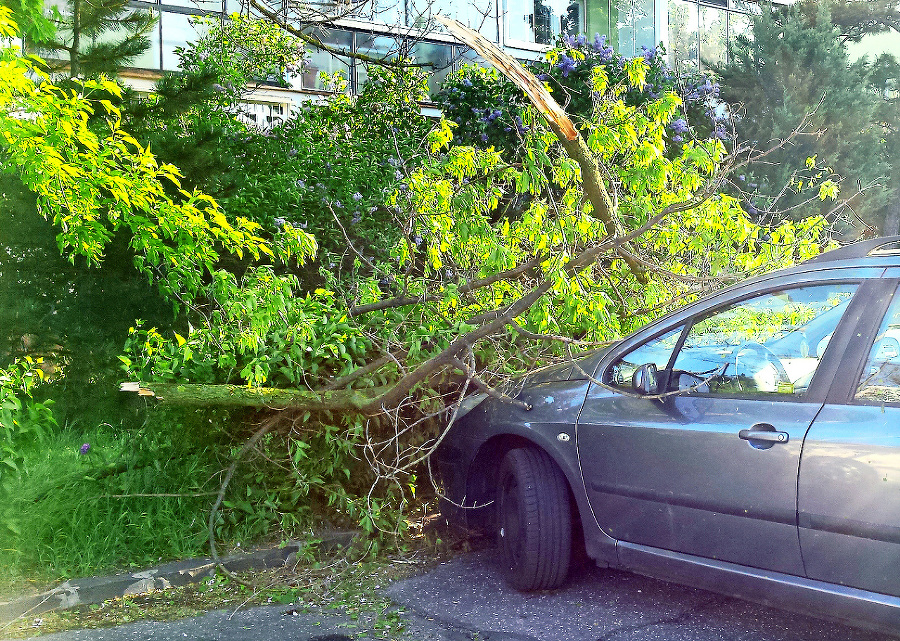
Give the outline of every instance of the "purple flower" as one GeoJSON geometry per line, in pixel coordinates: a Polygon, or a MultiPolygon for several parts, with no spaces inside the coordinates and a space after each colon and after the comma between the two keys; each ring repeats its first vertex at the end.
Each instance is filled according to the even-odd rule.
{"type": "Polygon", "coordinates": [[[285,218],[281,217],[276,217],[274,220],[275,225],[279,228],[283,227],[286,223],[287,222],[285,218]]]}
{"type": "Polygon", "coordinates": [[[643,53],[642,54],[643,59],[649,64],[653,60],[657,53],[656,47],[649,49],[645,46],[642,46],[643,53]]]}
{"type": "Polygon", "coordinates": [[[680,135],[686,133],[688,130],[688,126],[684,118],[680,118],[673,121],[669,124],[669,128],[675,133],[673,134],[680,135]]]}
{"type": "Polygon", "coordinates": [[[536,76],[539,80],[544,81],[548,81],[551,77],[550,75],[545,73],[541,73],[536,76]]]}
{"type": "Polygon", "coordinates": [[[485,144],[488,140],[488,138],[487,134],[483,133],[480,136],[481,141],[485,144]]]}
{"type": "Polygon", "coordinates": [[[361,219],[361,215],[359,212],[355,212],[355,213],[351,221],[351,224],[355,225],[355,224],[359,223],[361,219]]]}
{"type": "Polygon", "coordinates": [[[595,34],[594,40],[592,44],[594,51],[598,53],[601,63],[612,58],[614,52],[612,47],[607,45],[607,38],[605,35],[595,34]]]}
{"type": "Polygon", "coordinates": [[[467,78],[463,80],[463,84],[468,87],[470,87],[472,86],[472,82],[467,78]]]}
{"type": "Polygon", "coordinates": [[[525,134],[527,130],[526,129],[520,116],[516,115],[514,119],[514,123],[516,127],[517,132],[520,134],[525,134]]]}
{"type": "Polygon", "coordinates": [[[574,71],[577,65],[576,61],[572,57],[567,55],[563,55],[559,63],[556,65],[560,70],[563,77],[567,78],[570,72],[574,71]]]}
{"type": "Polygon", "coordinates": [[[357,202],[362,199],[363,196],[358,192],[356,192],[352,195],[352,199],[357,202]]]}
{"type": "Polygon", "coordinates": [[[86,455],[92,446],[88,443],[84,443],[80,448],[80,454],[82,455],[86,455]]]}

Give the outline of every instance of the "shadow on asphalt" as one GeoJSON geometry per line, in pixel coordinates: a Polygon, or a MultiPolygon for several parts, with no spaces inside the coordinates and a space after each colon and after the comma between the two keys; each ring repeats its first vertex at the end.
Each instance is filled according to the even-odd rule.
{"type": "Polygon", "coordinates": [[[482,550],[447,562],[426,574],[393,584],[385,591],[390,598],[420,615],[434,619],[460,634],[457,638],[490,641],[879,641],[897,638],[858,629],[625,572],[585,566],[575,572],[566,586],[558,590],[523,594],[503,585],[491,551],[482,550]]]}

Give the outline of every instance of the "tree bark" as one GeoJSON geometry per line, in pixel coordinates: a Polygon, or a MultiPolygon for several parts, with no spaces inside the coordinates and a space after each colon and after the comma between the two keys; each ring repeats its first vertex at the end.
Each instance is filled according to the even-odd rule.
{"type": "Polygon", "coordinates": [[[152,383],[144,384],[130,382],[121,384],[121,391],[138,393],[143,396],[151,396],[161,401],[178,405],[203,406],[260,407],[258,408],[345,411],[360,411],[371,403],[388,392],[390,388],[381,387],[362,390],[339,390],[317,391],[294,389],[262,388],[216,384],[192,384],[152,383]]]}

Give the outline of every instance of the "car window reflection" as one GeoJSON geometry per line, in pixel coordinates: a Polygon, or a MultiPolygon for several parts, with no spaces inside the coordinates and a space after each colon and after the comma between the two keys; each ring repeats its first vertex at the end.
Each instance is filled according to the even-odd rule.
{"type": "Polygon", "coordinates": [[[802,395],[807,389],[831,338],[857,287],[853,284],[828,284],[775,291],[719,309],[695,319],[673,361],[672,356],[683,328],[679,327],[636,348],[614,364],[607,379],[610,384],[628,388],[634,371],[651,362],[660,372],[659,378],[666,391],[688,391],[706,394],[785,394],[802,395]]]}
{"type": "Polygon", "coordinates": [[[900,298],[895,294],[894,299],[884,318],[873,343],[856,392],[856,398],[860,400],[900,403],[900,298]]]}

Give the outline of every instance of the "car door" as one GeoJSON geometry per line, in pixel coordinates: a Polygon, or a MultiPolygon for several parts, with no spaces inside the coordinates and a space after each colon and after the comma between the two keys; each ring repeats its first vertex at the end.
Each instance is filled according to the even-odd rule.
{"type": "Polygon", "coordinates": [[[858,285],[838,282],[804,287],[781,288],[751,295],[703,310],[620,355],[615,354],[588,393],[576,430],[578,453],[589,502],[602,529],[612,537],[632,543],[798,575],[804,572],[797,535],[796,510],[798,469],[804,435],[825,400],[813,394],[816,371],[858,285]],[[650,385],[655,369],[659,390],[650,385]]]}
{"type": "Polygon", "coordinates": [[[900,597],[900,340],[900,296],[895,282],[885,283],[888,288],[868,298],[869,315],[862,319],[842,359],[845,375],[836,379],[826,404],[810,428],[803,447],[798,486],[798,518],[800,542],[808,577],[900,597]]]}

